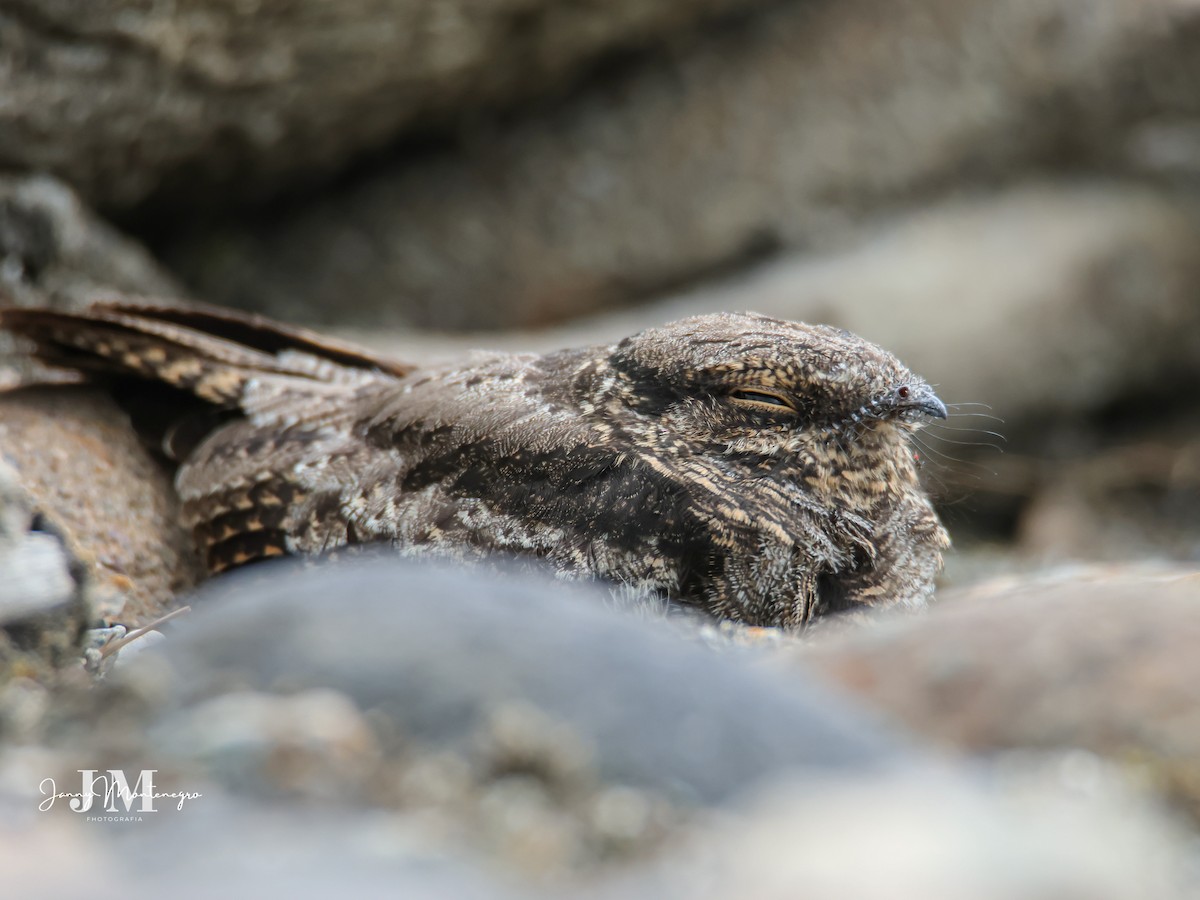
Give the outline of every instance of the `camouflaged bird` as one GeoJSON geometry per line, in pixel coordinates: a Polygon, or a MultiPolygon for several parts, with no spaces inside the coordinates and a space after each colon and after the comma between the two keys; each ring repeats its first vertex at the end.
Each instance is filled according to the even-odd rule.
{"type": "Polygon", "coordinates": [[[315,553],[349,544],[389,542],[404,551],[467,558],[503,553],[537,557],[565,576],[606,578],[745,623],[797,627],[822,614],[863,606],[922,605],[929,596],[949,540],[918,480],[909,438],[927,416],[946,417],[945,407],[927,384],[884,350],[846,331],[746,314],[702,315],[644,331],[617,343],[538,355],[478,354],[456,365],[414,369],[263,318],[208,308],[172,308],[113,302],[77,314],[17,309],[0,310],[2,327],[33,340],[43,361],[78,370],[171,385],[224,414],[180,456],[176,482],[186,516],[213,572],[274,555],[315,553]]]}

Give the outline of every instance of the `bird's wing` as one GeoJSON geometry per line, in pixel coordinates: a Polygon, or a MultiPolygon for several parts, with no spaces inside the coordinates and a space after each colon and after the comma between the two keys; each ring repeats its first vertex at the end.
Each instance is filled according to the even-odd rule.
{"type": "Polygon", "coordinates": [[[708,610],[715,615],[756,624],[804,625],[818,612],[818,585],[824,576],[845,571],[875,556],[874,528],[866,519],[822,504],[806,491],[800,478],[781,477],[779,470],[766,474],[740,467],[726,457],[702,455],[675,457],[643,453],[642,465],[684,486],[688,517],[704,524],[704,537],[711,547],[703,576],[709,585],[708,610]]]}

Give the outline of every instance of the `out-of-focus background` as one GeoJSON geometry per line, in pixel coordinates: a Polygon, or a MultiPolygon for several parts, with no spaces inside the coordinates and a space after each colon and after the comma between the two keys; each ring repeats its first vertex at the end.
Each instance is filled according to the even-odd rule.
{"type": "MultiPolygon", "coordinates": [[[[381,0],[268,2],[5,0],[0,18],[0,286],[19,303],[78,304],[100,287],[224,303],[330,329],[411,358],[464,346],[541,347],[610,339],[679,314],[737,308],[845,326],[879,342],[936,384],[957,415],[927,436],[926,471],[961,548],[1015,549],[1022,560],[1200,557],[1200,38],[1200,11],[1193,0],[779,0],[624,0],[603,4],[522,0],[381,0]]],[[[951,561],[950,578],[988,567],[986,554],[951,561]]]]}
{"type": "MultiPolygon", "coordinates": [[[[83,387],[0,393],[0,856],[5,896],[208,896],[236,877],[272,893],[442,896],[1023,898],[1196,897],[1200,811],[1200,579],[1200,1],[1186,0],[0,0],[0,303],[77,308],[107,291],[232,305],[319,328],[414,361],[475,348],[539,349],[607,341],[685,314],[742,309],[846,327],[884,346],[933,383],[954,414],[919,437],[925,477],[955,541],[937,604],[926,616],[798,638],[711,625],[671,636],[561,585],[500,588],[490,576],[401,566],[214,582],[194,617],[138,661],[131,643],[114,666],[104,643],[180,604],[199,575],[169,480],[107,397],[83,387]],[[162,784],[207,795],[162,827],[83,825],[65,809],[39,819],[36,785],[93,767],[160,768],[162,784]]],[[[0,388],[30,374],[20,352],[0,334],[0,388]]]]}

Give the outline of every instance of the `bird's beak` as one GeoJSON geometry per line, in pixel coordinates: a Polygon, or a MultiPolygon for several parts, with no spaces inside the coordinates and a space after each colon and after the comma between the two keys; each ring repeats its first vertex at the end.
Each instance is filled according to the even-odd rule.
{"type": "Polygon", "coordinates": [[[948,412],[946,406],[928,385],[923,384],[910,387],[910,396],[902,402],[902,408],[921,412],[935,418],[948,419],[948,412]]]}

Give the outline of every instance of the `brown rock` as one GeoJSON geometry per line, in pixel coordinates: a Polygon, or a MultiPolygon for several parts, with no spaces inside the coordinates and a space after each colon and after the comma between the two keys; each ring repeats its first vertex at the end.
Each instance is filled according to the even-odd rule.
{"type": "Polygon", "coordinates": [[[68,546],[88,569],[98,616],[131,625],[142,624],[170,608],[177,592],[195,583],[200,572],[190,536],[180,525],[177,502],[169,476],[136,439],[126,416],[102,392],[93,389],[61,386],[0,393],[0,457],[11,465],[35,506],[61,533],[68,546]]]}
{"type": "Polygon", "coordinates": [[[1162,429],[1095,442],[1053,465],[1042,465],[1039,482],[1017,525],[1017,553],[1043,561],[1084,560],[1132,560],[1162,558],[1193,561],[1200,556],[1200,437],[1197,433],[1199,423],[1193,418],[1186,428],[1162,429]]]}
{"type": "Polygon", "coordinates": [[[1143,765],[1196,815],[1200,817],[1200,707],[1196,702],[1196,685],[1200,683],[1200,574],[1192,570],[1112,567],[1070,571],[1031,579],[1010,578],[946,594],[930,614],[859,631],[805,648],[797,661],[808,672],[833,679],[918,732],[974,753],[1013,748],[1084,748],[1118,761],[1143,765]]]}
{"type": "Polygon", "coordinates": [[[1028,3],[945,0],[790,2],[662,53],[556,111],[478,136],[460,152],[400,165],[276,221],[180,243],[170,255],[197,289],[213,298],[313,321],[407,322],[457,328],[537,325],[650,294],[743,261],[771,247],[829,247],[883,210],[938,194],[946,187],[1064,163],[1074,168],[1163,171],[1157,156],[1186,161],[1186,128],[1166,128],[1166,138],[1139,131],[1147,121],[1183,123],[1200,113],[1200,12],[1190,0],[1028,3]]]}

